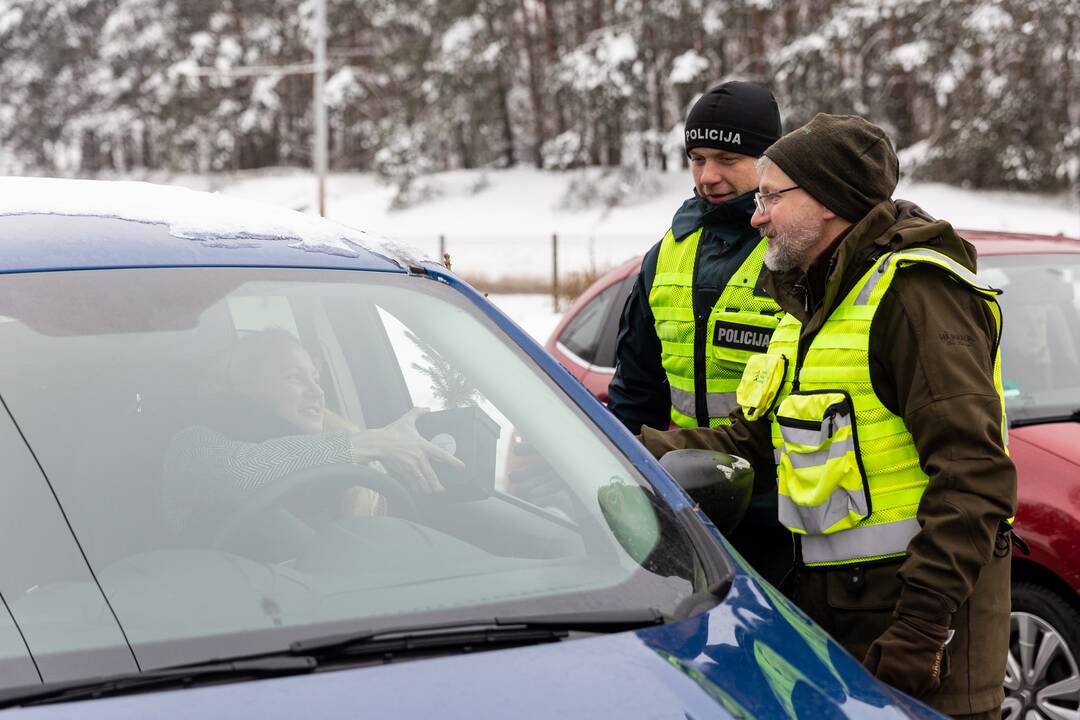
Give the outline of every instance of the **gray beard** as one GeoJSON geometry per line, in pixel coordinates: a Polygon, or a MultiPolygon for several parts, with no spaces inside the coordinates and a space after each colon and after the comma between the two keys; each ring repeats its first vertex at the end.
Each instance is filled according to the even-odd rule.
{"type": "Polygon", "coordinates": [[[764,263],[771,272],[785,272],[804,265],[810,251],[817,243],[820,237],[820,228],[804,225],[795,230],[781,234],[769,233],[767,248],[764,257],[764,263]]]}

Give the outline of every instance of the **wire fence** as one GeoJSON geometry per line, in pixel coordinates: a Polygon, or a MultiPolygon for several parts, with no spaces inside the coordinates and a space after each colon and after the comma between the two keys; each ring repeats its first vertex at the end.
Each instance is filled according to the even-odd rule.
{"type": "Polygon", "coordinates": [[[575,297],[597,278],[606,272],[644,253],[660,239],[658,235],[642,233],[623,235],[550,232],[546,233],[517,233],[503,236],[471,235],[404,236],[395,239],[421,255],[439,260],[449,256],[451,269],[482,291],[505,293],[551,293],[556,310],[575,297]]]}

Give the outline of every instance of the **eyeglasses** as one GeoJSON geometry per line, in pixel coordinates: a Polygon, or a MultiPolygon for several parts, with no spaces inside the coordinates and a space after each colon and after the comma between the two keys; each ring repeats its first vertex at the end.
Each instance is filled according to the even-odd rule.
{"type": "Polygon", "coordinates": [[[763,194],[759,192],[755,193],[754,197],[754,201],[758,212],[763,215],[768,213],[769,209],[769,204],[774,203],[782,194],[799,188],[801,186],[793,186],[785,189],[769,192],[763,194]]]}

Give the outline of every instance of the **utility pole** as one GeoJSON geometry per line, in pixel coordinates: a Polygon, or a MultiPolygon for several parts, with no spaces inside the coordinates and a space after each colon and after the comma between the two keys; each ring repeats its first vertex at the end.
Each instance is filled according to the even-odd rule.
{"type": "Polygon", "coordinates": [[[324,89],[326,69],[326,33],[327,15],[326,0],[316,0],[315,33],[315,63],[313,101],[313,113],[315,126],[313,155],[317,180],[317,198],[319,215],[325,217],[325,184],[328,161],[328,137],[327,116],[324,89]]]}
{"type": "MultiPolygon", "coordinates": [[[[224,69],[216,67],[198,67],[186,70],[185,73],[195,77],[221,77],[238,78],[313,74],[313,144],[312,151],[313,167],[317,180],[317,202],[319,215],[325,217],[326,205],[326,177],[328,170],[328,148],[329,138],[327,109],[324,92],[327,67],[327,0],[315,0],[314,32],[315,36],[314,63],[294,63],[278,65],[238,66],[224,69]]],[[[334,58],[361,57],[372,57],[370,48],[338,48],[334,58]]]]}

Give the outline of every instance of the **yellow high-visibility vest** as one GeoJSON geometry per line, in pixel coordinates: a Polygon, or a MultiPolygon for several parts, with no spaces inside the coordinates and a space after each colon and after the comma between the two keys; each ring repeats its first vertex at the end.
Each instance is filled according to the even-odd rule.
{"type": "Polygon", "coordinates": [[[697,334],[693,303],[693,279],[698,246],[702,232],[700,228],[682,240],[676,241],[670,229],[662,240],[655,275],[649,296],[656,332],[661,344],[662,363],[670,385],[672,422],[682,427],[697,427],[697,396],[704,392],[710,426],[730,424],[729,415],[736,407],[735,393],[748,358],[765,350],[782,311],[771,297],[754,293],[763,265],[766,242],[763,238],[731,277],[710,313],[705,330],[705,388],[697,387],[695,369],[695,345],[697,334]]]}
{"type": "MultiPolygon", "coordinates": [[[[936,266],[981,295],[992,310],[1000,338],[1002,317],[996,296],[1000,292],[981,283],[973,273],[949,257],[924,247],[889,253],[876,262],[832,312],[812,339],[798,367],[801,322],[788,314],[778,325],[766,354],[750,359],[737,393],[748,420],[770,415],[777,469],[780,522],[798,535],[802,560],[805,565],[839,565],[901,556],[920,527],[915,516],[929,477],[922,471],[915,443],[903,419],[888,410],[874,392],[868,360],[871,323],[899,268],[916,264],[936,266]]],[[[999,349],[994,357],[994,378],[1002,409],[1002,442],[1007,441],[999,349]]]]}

